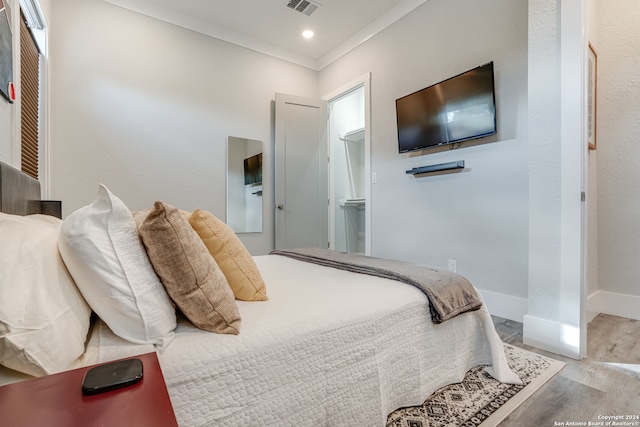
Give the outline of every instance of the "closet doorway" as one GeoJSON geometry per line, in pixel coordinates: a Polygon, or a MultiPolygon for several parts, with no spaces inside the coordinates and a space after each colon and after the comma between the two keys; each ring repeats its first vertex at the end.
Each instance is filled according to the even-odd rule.
{"type": "Polygon", "coordinates": [[[369,111],[368,105],[370,76],[368,74],[323,98],[328,102],[329,115],[328,132],[329,170],[329,248],[339,251],[371,255],[371,175],[370,152],[369,111]]]}

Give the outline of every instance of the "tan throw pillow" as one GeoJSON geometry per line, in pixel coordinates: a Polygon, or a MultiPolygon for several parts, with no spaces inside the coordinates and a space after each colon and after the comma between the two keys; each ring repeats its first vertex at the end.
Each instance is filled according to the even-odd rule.
{"type": "Polygon", "coordinates": [[[223,222],[209,212],[196,209],[189,218],[189,223],[200,237],[224,274],[236,298],[245,301],[262,301],[267,300],[265,283],[251,255],[233,231],[223,222]]]}
{"type": "Polygon", "coordinates": [[[209,331],[221,333],[238,334],[240,326],[240,315],[232,292],[222,272],[208,252],[201,240],[178,209],[161,201],[156,201],[153,208],[148,212],[136,214],[139,225],[139,232],[152,264],[169,295],[184,314],[196,327],[209,331]]]}

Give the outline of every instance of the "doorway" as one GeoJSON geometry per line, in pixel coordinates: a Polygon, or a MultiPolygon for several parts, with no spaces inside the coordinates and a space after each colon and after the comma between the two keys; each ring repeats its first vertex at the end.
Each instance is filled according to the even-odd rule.
{"type": "Polygon", "coordinates": [[[359,87],[329,102],[329,199],[329,238],[330,248],[338,251],[364,254],[366,241],[365,226],[366,198],[365,193],[365,174],[364,167],[365,155],[364,150],[365,146],[364,105],[364,87],[359,87]]]}
{"type": "Polygon", "coordinates": [[[370,154],[369,110],[368,106],[370,74],[367,74],[324,97],[328,103],[329,199],[329,247],[338,251],[371,255],[371,196],[370,179],[371,175],[370,154]]]}
{"type": "Polygon", "coordinates": [[[358,79],[319,100],[276,93],[275,119],[275,248],[318,247],[371,255],[371,196],[370,133],[369,129],[370,111],[369,107],[370,73],[358,79]],[[338,147],[330,155],[330,145],[338,147]],[[329,106],[338,111],[328,112],[329,106]],[[347,120],[346,116],[354,117],[347,120]]]}

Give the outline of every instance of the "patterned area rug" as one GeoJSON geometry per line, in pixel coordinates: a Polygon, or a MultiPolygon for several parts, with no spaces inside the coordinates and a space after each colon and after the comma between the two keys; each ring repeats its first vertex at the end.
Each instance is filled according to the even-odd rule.
{"type": "Polygon", "coordinates": [[[462,383],[453,384],[440,389],[433,394],[420,406],[397,409],[387,417],[387,427],[436,427],[453,426],[472,427],[478,426],[487,427],[497,425],[563,367],[565,363],[505,344],[505,351],[510,367],[523,381],[524,385],[513,385],[500,383],[485,372],[482,366],[472,369],[466,375],[462,383]]]}

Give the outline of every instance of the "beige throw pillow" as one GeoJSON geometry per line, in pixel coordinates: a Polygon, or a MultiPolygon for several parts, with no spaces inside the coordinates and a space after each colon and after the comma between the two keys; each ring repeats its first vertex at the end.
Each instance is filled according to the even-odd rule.
{"type": "Polygon", "coordinates": [[[251,255],[233,231],[223,222],[209,212],[196,209],[189,218],[189,223],[200,237],[224,274],[236,298],[245,301],[262,301],[267,300],[265,283],[251,255]]]}
{"type": "Polygon", "coordinates": [[[142,218],[138,217],[139,232],[151,262],[169,295],[184,314],[196,327],[209,331],[221,333],[238,334],[240,327],[240,315],[232,292],[223,274],[198,236],[178,209],[161,201],[156,201],[153,208],[142,218]]]}

